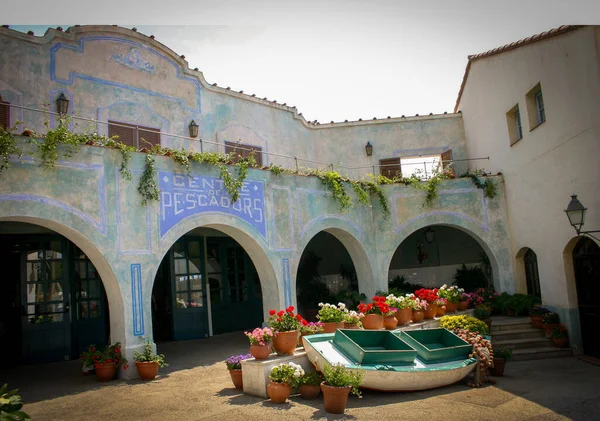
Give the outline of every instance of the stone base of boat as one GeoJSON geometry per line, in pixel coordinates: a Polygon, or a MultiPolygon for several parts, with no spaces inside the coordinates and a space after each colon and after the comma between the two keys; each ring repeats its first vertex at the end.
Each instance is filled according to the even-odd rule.
{"type": "Polygon", "coordinates": [[[250,395],[264,398],[268,398],[267,391],[267,387],[269,383],[269,373],[274,366],[284,363],[293,362],[300,365],[306,372],[311,372],[315,371],[315,366],[307,359],[306,351],[302,348],[297,348],[294,355],[279,356],[276,354],[271,354],[267,360],[260,360],[250,359],[242,361],[243,392],[250,395]]]}

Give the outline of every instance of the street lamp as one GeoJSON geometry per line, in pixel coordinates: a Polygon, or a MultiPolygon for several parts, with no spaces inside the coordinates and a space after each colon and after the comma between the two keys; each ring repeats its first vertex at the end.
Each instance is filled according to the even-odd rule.
{"type": "Polygon", "coordinates": [[[195,138],[198,136],[198,125],[194,122],[196,121],[192,120],[188,127],[189,129],[189,131],[190,137],[195,138]]]}
{"type": "Polygon", "coordinates": [[[367,156],[372,156],[373,148],[372,144],[369,142],[368,141],[365,147],[366,152],[367,156]]]}
{"type": "Polygon", "coordinates": [[[64,93],[61,93],[59,97],[58,97],[56,101],[57,107],[57,112],[62,115],[67,114],[69,105],[69,100],[65,97],[64,93]]]}
{"type": "Polygon", "coordinates": [[[585,215],[587,208],[577,199],[577,195],[573,194],[569,203],[566,209],[564,210],[566,213],[570,223],[575,230],[578,235],[585,235],[591,233],[600,232],[600,230],[583,231],[581,230],[584,224],[585,220],[585,215]]]}

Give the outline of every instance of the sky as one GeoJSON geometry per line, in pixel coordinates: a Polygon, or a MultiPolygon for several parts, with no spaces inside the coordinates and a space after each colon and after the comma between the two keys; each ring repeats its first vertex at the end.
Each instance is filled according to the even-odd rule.
{"type": "Polygon", "coordinates": [[[48,25],[66,28],[72,24],[117,24],[149,35],[186,58],[191,69],[198,67],[208,82],[297,107],[307,120],[322,122],[394,117],[452,112],[465,69],[468,55],[479,53],[564,24],[600,24],[600,2],[577,0],[506,0],[500,1],[445,0],[363,0],[252,1],[226,0],[215,2],[173,0],[115,1],[61,0],[57,2],[2,0],[14,4],[3,11],[4,22],[21,31],[33,30],[36,35],[43,35],[48,25]]]}

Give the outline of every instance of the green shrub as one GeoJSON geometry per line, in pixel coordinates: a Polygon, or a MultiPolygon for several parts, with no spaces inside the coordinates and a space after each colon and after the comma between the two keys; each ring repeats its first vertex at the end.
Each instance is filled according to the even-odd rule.
{"type": "Polygon", "coordinates": [[[462,268],[457,269],[454,276],[454,280],[453,284],[465,290],[470,292],[478,290],[480,288],[485,288],[488,286],[488,282],[484,272],[482,268],[478,266],[473,267],[469,268],[463,263],[462,268]]]}
{"type": "Polygon", "coordinates": [[[7,392],[7,384],[4,384],[0,389],[0,420],[26,421],[31,419],[29,415],[21,410],[23,405],[21,397],[15,393],[19,390],[16,389],[7,392]]]}
{"type": "Polygon", "coordinates": [[[440,319],[440,327],[450,330],[459,329],[463,329],[484,335],[490,334],[487,325],[482,321],[474,317],[462,315],[463,316],[445,316],[440,319]]]}
{"type": "Polygon", "coordinates": [[[529,315],[532,309],[535,302],[535,297],[530,295],[520,294],[514,294],[508,298],[505,306],[505,310],[511,310],[515,312],[515,316],[525,315],[529,315]]]}

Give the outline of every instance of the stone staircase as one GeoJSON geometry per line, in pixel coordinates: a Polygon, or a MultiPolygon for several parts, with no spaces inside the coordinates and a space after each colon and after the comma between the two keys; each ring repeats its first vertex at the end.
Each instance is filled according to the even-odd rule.
{"type": "Polygon", "coordinates": [[[573,350],[570,348],[556,348],[551,339],[545,338],[543,329],[532,328],[529,317],[493,316],[491,333],[493,348],[509,347],[513,350],[513,361],[520,361],[573,356],[573,350]]]}

